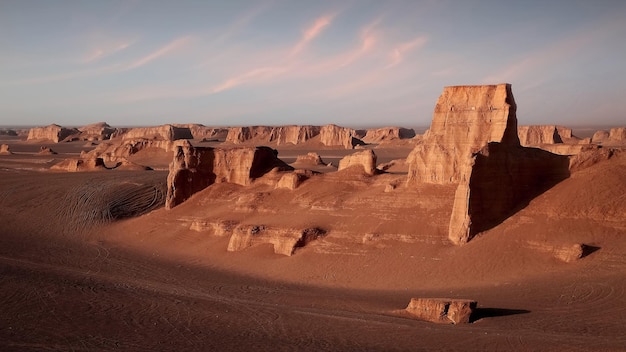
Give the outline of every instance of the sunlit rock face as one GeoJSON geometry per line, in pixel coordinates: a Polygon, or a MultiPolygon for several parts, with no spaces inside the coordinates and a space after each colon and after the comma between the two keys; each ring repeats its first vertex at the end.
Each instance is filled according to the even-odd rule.
{"type": "Polygon", "coordinates": [[[183,202],[197,192],[214,183],[229,182],[245,186],[250,184],[252,180],[262,176],[273,169],[289,170],[293,169],[278,158],[276,150],[266,147],[258,147],[223,149],[204,147],[183,146],[177,148],[173,160],[170,165],[167,183],[168,187],[166,202],[166,208],[171,208],[183,202]]]}
{"type": "MultiPolygon", "coordinates": [[[[518,133],[516,107],[510,84],[446,87],[437,102],[431,126],[421,142],[416,146],[407,159],[409,166],[407,186],[417,183],[458,184],[449,225],[448,239],[455,244],[465,244],[479,233],[499,224],[526,204],[533,198],[569,175],[569,158],[539,149],[521,147],[518,133]]],[[[553,138],[559,131],[554,126],[545,131],[553,138]]],[[[541,128],[534,132],[544,132],[541,128]]]]}
{"type": "Polygon", "coordinates": [[[467,159],[477,152],[489,142],[497,142],[512,146],[520,146],[517,130],[516,105],[511,90],[510,84],[500,84],[498,85],[470,86],[459,86],[445,87],[435,106],[432,123],[429,130],[424,136],[423,141],[416,146],[407,159],[409,166],[408,183],[419,182],[442,184],[459,183],[467,172],[462,168],[467,167],[467,159]]]}

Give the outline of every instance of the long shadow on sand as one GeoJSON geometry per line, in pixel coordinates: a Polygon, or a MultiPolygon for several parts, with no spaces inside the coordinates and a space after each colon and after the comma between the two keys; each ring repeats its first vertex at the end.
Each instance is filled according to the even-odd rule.
{"type": "Polygon", "coordinates": [[[521,314],[526,314],[531,312],[529,310],[519,309],[492,308],[477,308],[472,314],[470,318],[470,322],[472,323],[484,318],[500,317],[521,314]]]}

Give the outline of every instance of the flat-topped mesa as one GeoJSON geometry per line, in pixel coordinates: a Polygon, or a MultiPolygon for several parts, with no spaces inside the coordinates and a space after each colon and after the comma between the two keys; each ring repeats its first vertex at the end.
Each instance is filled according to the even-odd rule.
{"type": "Polygon", "coordinates": [[[177,127],[173,125],[168,124],[164,125],[151,127],[143,127],[133,128],[129,130],[122,135],[122,139],[136,139],[140,138],[161,140],[172,141],[182,139],[192,139],[193,137],[189,128],[187,127],[177,127]]]}
{"type": "Polygon", "coordinates": [[[166,152],[173,152],[178,146],[189,146],[191,145],[187,139],[173,141],[169,140],[162,140],[139,138],[134,139],[124,139],[120,141],[108,141],[100,143],[97,147],[84,155],[81,155],[85,158],[94,158],[96,157],[103,158],[105,162],[113,162],[124,161],[129,157],[137,153],[142,150],[150,148],[158,148],[163,150],[166,152]]]}
{"type": "Polygon", "coordinates": [[[407,159],[409,167],[407,183],[422,182],[440,184],[459,183],[465,172],[461,169],[466,166],[466,160],[489,142],[497,142],[513,146],[519,146],[520,142],[517,133],[516,104],[512,93],[510,84],[500,84],[496,85],[468,86],[457,86],[445,87],[435,106],[433,118],[431,126],[421,143],[416,146],[407,159]]]}
{"type": "Polygon", "coordinates": [[[170,209],[183,202],[197,192],[214,183],[228,182],[247,186],[255,179],[276,168],[280,170],[294,170],[277,157],[277,151],[268,147],[246,147],[227,149],[220,149],[205,147],[182,146],[177,148],[173,160],[170,165],[167,181],[168,188],[165,208],[170,209]]]}
{"type": "Polygon", "coordinates": [[[270,135],[270,143],[275,141],[278,145],[291,144],[295,145],[303,143],[320,134],[320,127],[308,125],[302,126],[290,125],[292,126],[278,126],[273,129],[270,135]]]}
{"type": "Polygon", "coordinates": [[[268,126],[243,126],[239,127],[232,127],[228,129],[228,133],[225,142],[230,143],[237,144],[241,144],[254,139],[261,140],[268,140],[272,130],[272,128],[268,126]]]}
{"type": "Polygon", "coordinates": [[[320,132],[320,142],[326,146],[342,146],[347,149],[352,149],[356,145],[364,143],[360,139],[356,138],[356,131],[353,129],[338,126],[333,124],[329,124],[321,127],[320,132]]]}
{"type": "Polygon", "coordinates": [[[66,128],[55,124],[51,124],[51,125],[43,127],[36,127],[30,129],[28,135],[27,140],[48,140],[57,143],[63,140],[71,135],[80,133],[79,129],[71,128],[66,128]]]}
{"type": "Polygon", "coordinates": [[[416,134],[414,130],[400,127],[386,127],[382,128],[367,129],[365,136],[362,139],[363,142],[368,143],[378,143],[388,141],[413,138],[416,134]]]}

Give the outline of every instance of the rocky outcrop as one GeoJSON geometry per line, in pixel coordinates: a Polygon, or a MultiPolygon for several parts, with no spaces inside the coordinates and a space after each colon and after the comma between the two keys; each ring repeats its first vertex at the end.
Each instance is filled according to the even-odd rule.
{"type": "Polygon", "coordinates": [[[286,173],[280,178],[275,187],[277,189],[281,188],[286,189],[293,190],[300,186],[304,181],[313,176],[313,172],[309,170],[295,170],[290,173],[286,173]]]}
{"type": "Polygon", "coordinates": [[[177,147],[173,160],[170,165],[167,184],[168,188],[166,207],[169,209],[183,202],[195,193],[214,183],[228,182],[245,186],[250,184],[255,179],[260,177],[276,167],[282,170],[294,170],[277,157],[277,151],[268,147],[221,149],[202,147],[183,146],[185,147],[177,147]]]}
{"type": "Polygon", "coordinates": [[[411,315],[419,319],[435,323],[450,324],[460,324],[469,323],[472,315],[477,306],[477,302],[473,300],[442,298],[412,298],[405,311],[411,315]]]}
{"type": "Polygon", "coordinates": [[[168,124],[160,126],[132,128],[121,136],[125,139],[152,139],[168,141],[173,141],[181,139],[193,139],[193,135],[188,127],[177,127],[173,125],[168,124]]]}
{"type": "Polygon", "coordinates": [[[588,145],[578,153],[573,155],[569,158],[569,169],[570,173],[574,173],[580,171],[596,164],[602,161],[607,160],[611,158],[620,151],[614,149],[600,146],[596,145],[588,145]]]}
{"type": "Polygon", "coordinates": [[[54,155],[58,153],[56,152],[49,147],[43,146],[41,146],[37,155],[54,155]]]}
{"type": "Polygon", "coordinates": [[[148,148],[158,148],[168,152],[173,152],[179,146],[190,146],[191,144],[186,140],[177,140],[175,141],[138,138],[136,139],[125,139],[116,141],[104,142],[100,144],[94,149],[85,155],[86,158],[102,158],[107,162],[111,162],[126,161],[128,157],[148,148]]]}
{"type": "Polygon", "coordinates": [[[449,225],[449,239],[456,244],[463,244],[470,240],[477,234],[495,226],[526,205],[535,197],[569,176],[569,157],[555,154],[535,148],[511,147],[501,143],[490,143],[467,160],[466,174],[462,177],[464,181],[460,182],[455,194],[455,200],[449,225]]]}
{"type": "Polygon", "coordinates": [[[291,125],[287,126],[277,126],[273,127],[267,126],[255,126],[233,127],[228,129],[228,134],[226,138],[226,142],[237,144],[241,144],[252,141],[259,143],[275,143],[277,146],[287,144],[299,145],[306,142],[320,133],[320,127],[307,125],[302,126],[296,125],[291,125]]]}
{"type": "Polygon", "coordinates": [[[173,126],[176,128],[185,129],[189,130],[193,139],[202,140],[200,139],[211,140],[224,140],[228,132],[228,128],[214,127],[209,127],[199,124],[174,124],[173,126]]]}
{"type": "Polygon", "coordinates": [[[609,131],[603,130],[599,130],[594,133],[591,140],[592,143],[597,143],[595,144],[601,143],[609,139],[610,134],[609,131]]]}
{"type": "Polygon", "coordinates": [[[229,242],[227,251],[239,251],[258,244],[272,244],[275,253],[290,256],[294,253],[297,248],[304,246],[320,237],[325,235],[325,231],[319,228],[307,228],[303,229],[285,228],[277,228],[261,225],[240,225],[235,228],[229,242]]]}
{"type": "Polygon", "coordinates": [[[372,150],[368,149],[360,152],[357,152],[346,156],[340,160],[339,164],[338,171],[354,166],[358,166],[362,167],[365,173],[369,175],[374,175],[376,172],[376,163],[377,159],[376,155],[372,150]]]}
{"type": "Polygon", "coordinates": [[[318,153],[312,152],[310,152],[305,155],[298,155],[294,164],[305,165],[303,164],[315,166],[319,165],[323,165],[325,164],[318,153]]]}
{"type": "Polygon", "coordinates": [[[626,142],[626,127],[619,127],[617,128],[612,128],[609,133],[609,138],[611,141],[626,142]]]}
{"type": "Polygon", "coordinates": [[[69,136],[74,134],[78,134],[81,132],[74,128],[66,128],[55,124],[51,124],[51,125],[43,127],[36,127],[30,129],[28,135],[27,140],[31,141],[34,140],[47,140],[52,142],[57,143],[65,139],[69,136]]]}
{"type": "Polygon", "coordinates": [[[304,126],[299,126],[293,125],[291,126],[282,126],[274,127],[270,134],[269,141],[274,142],[278,145],[291,144],[296,145],[304,143],[314,137],[320,134],[320,126],[312,126],[308,125],[304,126]]]}
{"type": "Polygon", "coordinates": [[[66,137],[65,140],[97,141],[108,140],[117,130],[104,122],[100,122],[98,123],[91,124],[79,128],[79,133],[66,137]]]}
{"type": "Polygon", "coordinates": [[[8,144],[3,144],[1,145],[0,146],[0,155],[8,155],[12,154],[12,153],[8,144]]]}
{"type": "Polygon", "coordinates": [[[397,127],[386,127],[384,128],[368,129],[365,135],[362,139],[363,142],[368,143],[380,143],[386,141],[396,140],[401,139],[407,139],[415,137],[416,134],[414,130],[405,128],[397,127]]]}
{"type": "Polygon", "coordinates": [[[347,149],[351,149],[355,146],[363,143],[361,140],[355,137],[356,131],[353,129],[342,127],[333,124],[329,124],[321,127],[320,132],[320,142],[327,146],[341,146],[347,149]]]}
{"type": "Polygon", "coordinates": [[[573,262],[577,260],[582,258],[585,254],[586,245],[580,243],[572,244],[553,244],[544,242],[532,241],[528,241],[526,245],[531,249],[554,256],[555,258],[567,263],[573,262]]]}
{"type": "MultiPolygon", "coordinates": [[[[553,125],[534,125],[530,126],[518,126],[518,134],[521,146],[539,146],[543,144],[550,144],[563,143],[563,140],[557,129],[557,126],[553,125]]],[[[569,134],[571,139],[571,129],[569,134]]]]}
{"type": "MultiPolygon", "coordinates": [[[[465,244],[477,234],[495,226],[527,204],[531,199],[569,176],[569,157],[555,154],[539,149],[521,147],[518,134],[515,101],[513,97],[510,84],[499,85],[446,87],[436,105],[431,127],[420,143],[416,146],[407,159],[409,170],[407,185],[419,182],[442,184],[457,184],[452,212],[449,224],[448,237],[455,244],[465,244]]],[[[552,134],[558,133],[556,127],[544,129],[552,134]]]]}
{"type": "Polygon", "coordinates": [[[93,171],[97,171],[107,169],[102,158],[92,158],[90,159],[67,159],[60,162],[50,167],[51,170],[60,171],[72,172],[93,171]]]}
{"type": "Polygon", "coordinates": [[[240,127],[232,127],[228,129],[228,133],[225,142],[230,143],[237,144],[241,144],[255,139],[257,140],[268,141],[272,131],[272,128],[267,126],[244,126],[240,127]]]}
{"type": "Polygon", "coordinates": [[[421,142],[417,144],[406,160],[409,166],[407,183],[421,182],[441,184],[457,183],[462,181],[462,176],[468,173],[463,168],[469,166],[468,159],[482,148],[489,142],[497,142],[512,146],[519,146],[519,139],[517,133],[516,104],[512,94],[510,84],[480,86],[460,86],[446,87],[436,104],[431,127],[421,142]]]}

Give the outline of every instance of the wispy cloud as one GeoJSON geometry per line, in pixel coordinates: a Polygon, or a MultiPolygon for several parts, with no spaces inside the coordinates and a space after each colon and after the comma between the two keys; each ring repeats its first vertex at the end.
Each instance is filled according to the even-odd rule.
{"type": "Polygon", "coordinates": [[[426,36],[419,36],[411,41],[402,43],[395,47],[392,51],[390,55],[390,62],[384,69],[388,69],[397,65],[401,63],[404,59],[405,55],[409,52],[414,49],[418,49],[422,47],[427,43],[428,39],[426,36]]]}
{"type": "Polygon", "coordinates": [[[324,29],[325,28],[330,25],[332,21],[336,14],[328,14],[321,17],[317,18],[311,26],[304,31],[300,40],[294,45],[289,54],[289,58],[293,57],[297,55],[306,48],[307,45],[320,34],[321,34],[324,29]]]}
{"type": "Polygon", "coordinates": [[[189,43],[191,39],[189,36],[178,38],[168,43],[162,47],[151,53],[133,62],[125,68],[129,70],[141,67],[157,59],[167,55],[176,51],[183,47],[189,43]]]}
{"type": "Polygon", "coordinates": [[[289,69],[286,67],[280,67],[276,66],[274,67],[263,67],[254,69],[247,72],[243,74],[230,78],[226,80],[222,83],[214,87],[209,90],[209,94],[213,94],[221,92],[241,85],[245,83],[257,82],[275,77],[286,72],[289,69]]]}
{"type": "Polygon", "coordinates": [[[105,57],[113,55],[118,52],[128,48],[134,43],[130,41],[126,41],[128,42],[124,42],[111,45],[112,44],[104,44],[96,47],[89,51],[81,61],[81,63],[86,64],[92,63],[97,61],[105,57]]]}

